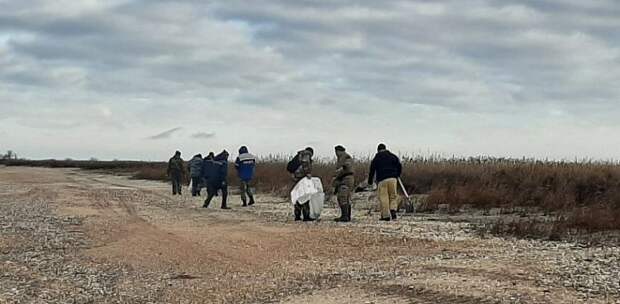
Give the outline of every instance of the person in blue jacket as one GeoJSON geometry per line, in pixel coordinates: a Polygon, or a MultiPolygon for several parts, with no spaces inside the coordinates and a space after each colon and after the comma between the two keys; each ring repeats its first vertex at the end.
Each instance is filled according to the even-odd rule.
{"type": "Polygon", "coordinates": [[[240,182],[240,187],[241,199],[244,207],[253,205],[255,202],[250,186],[251,181],[254,177],[256,164],[256,160],[255,156],[249,153],[247,146],[243,146],[238,150],[239,154],[235,161],[235,167],[237,171],[240,182]],[[249,196],[249,203],[246,201],[249,196]]]}
{"type": "Polygon", "coordinates": [[[207,209],[213,197],[217,195],[218,190],[221,191],[222,199],[221,209],[231,209],[227,206],[228,186],[227,180],[228,168],[228,161],[229,153],[225,150],[211,159],[207,159],[204,163],[202,173],[207,185],[207,193],[208,195],[202,207],[207,209]]]}

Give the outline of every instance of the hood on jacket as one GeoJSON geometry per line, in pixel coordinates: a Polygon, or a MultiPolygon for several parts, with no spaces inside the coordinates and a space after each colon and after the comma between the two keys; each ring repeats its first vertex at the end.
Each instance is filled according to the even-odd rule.
{"type": "Polygon", "coordinates": [[[214,160],[217,161],[227,161],[229,156],[229,153],[225,150],[223,151],[214,157],[214,160]]]}
{"type": "Polygon", "coordinates": [[[238,151],[240,155],[241,154],[250,153],[248,152],[248,148],[245,146],[241,146],[243,147],[240,147],[238,151]]]}

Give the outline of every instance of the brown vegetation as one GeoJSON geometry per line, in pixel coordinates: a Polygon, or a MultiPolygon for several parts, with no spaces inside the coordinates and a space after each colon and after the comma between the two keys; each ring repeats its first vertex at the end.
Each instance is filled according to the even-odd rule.
{"type": "MultiPolygon", "coordinates": [[[[620,166],[614,163],[592,162],[558,162],[527,160],[480,158],[459,159],[406,158],[403,162],[403,180],[410,193],[428,194],[428,198],[420,209],[424,211],[434,211],[440,206],[448,206],[449,210],[456,212],[465,208],[481,209],[500,208],[508,211],[521,206],[550,216],[553,220],[546,222],[527,220],[504,222],[494,230],[519,235],[542,235],[550,236],[557,231],[572,231],[589,232],[620,229],[620,166]]],[[[45,160],[39,161],[11,160],[3,162],[8,165],[59,167],[75,167],[91,170],[103,170],[109,172],[131,174],[135,179],[166,180],[166,163],[162,162],[45,160]]],[[[270,157],[261,160],[257,168],[255,186],[257,191],[286,194],[292,182],[290,175],[285,171],[286,161],[284,157],[270,157]]],[[[314,173],[328,183],[331,179],[334,164],[327,162],[315,162],[314,173]]],[[[361,160],[357,163],[356,180],[361,183],[367,178],[368,160],[361,160]]],[[[234,168],[231,164],[229,171],[231,185],[236,186],[234,168]]]]}

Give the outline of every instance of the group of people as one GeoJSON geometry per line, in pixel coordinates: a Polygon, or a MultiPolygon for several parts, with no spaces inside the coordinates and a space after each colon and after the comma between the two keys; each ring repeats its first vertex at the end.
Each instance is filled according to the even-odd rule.
{"type": "MultiPolygon", "coordinates": [[[[213,198],[220,194],[222,198],[221,209],[230,209],[227,204],[228,194],[228,163],[229,153],[225,150],[217,155],[211,152],[203,159],[201,154],[194,155],[187,165],[187,169],[191,182],[191,186],[192,196],[200,196],[202,188],[207,188],[207,197],[204,202],[203,207],[207,209],[213,198]]],[[[256,157],[248,152],[247,147],[243,146],[239,150],[239,154],[234,163],[240,182],[241,194],[241,198],[244,207],[254,205],[255,201],[254,196],[249,186],[255,175],[256,157]]],[[[186,171],[180,151],[176,151],[174,156],[169,160],[168,165],[167,174],[172,183],[172,191],[173,195],[181,195],[183,179],[186,171]]]]}
{"type": "MultiPolygon", "coordinates": [[[[384,144],[378,144],[377,151],[370,165],[367,185],[373,185],[376,181],[382,221],[396,220],[398,207],[398,180],[402,172],[402,166],[399,158],[388,150],[384,144]]],[[[187,166],[191,179],[192,196],[200,196],[201,188],[206,185],[207,196],[202,207],[207,208],[214,197],[220,193],[222,197],[221,209],[231,209],[227,206],[228,188],[228,163],[229,153],[225,150],[216,156],[212,152],[203,159],[201,154],[196,155],[189,161],[187,166]]],[[[346,151],[345,147],[339,145],[334,148],[337,160],[331,185],[337,200],[340,211],[340,216],[334,220],[340,222],[351,222],[351,203],[352,195],[355,189],[354,164],[353,158],[346,151]]],[[[239,154],[234,163],[239,181],[242,202],[243,206],[252,206],[255,201],[250,185],[254,178],[256,165],[256,157],[249,152],[247,147],[243,146],[238,150],[239,154]]],[[[312,168],[314,151],[310,146],[298,152],[288,163],[286,169],[291,175],[295,185],[304,178],[312,178],[312,168]]],[[[178,150],[168,163],[168,175],[172,182],[172,189],[173,195],[181,194],[182,182],[185,170],[184,163],[178,150]]],[[[308,202],[295,202],[294,207],[295,221],[314,221],[310,216],[310,207],[308,202]]]]}

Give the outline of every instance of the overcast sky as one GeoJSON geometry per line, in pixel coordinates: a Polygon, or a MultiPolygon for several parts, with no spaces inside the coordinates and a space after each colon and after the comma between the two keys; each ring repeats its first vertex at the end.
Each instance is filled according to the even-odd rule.
{"type": "Polygon", "coordinates": [[[313,145],[320,155],[331,155],[333,146],[340,143],[359,156],[373,152],[378,142],[385,142],[391,150],[410,154],[477,155],[620,159],[620,2],[615,0],[359,1],[338,0],[270,1],[141,0],[0,0],[0,150],[14,149],[21,156],[35,158],[166,159],[178,148],[187,156],[225,148],[236,153],[239,144],[247,144],[255,154],[292,153],[306,145],[313,145]]]}

